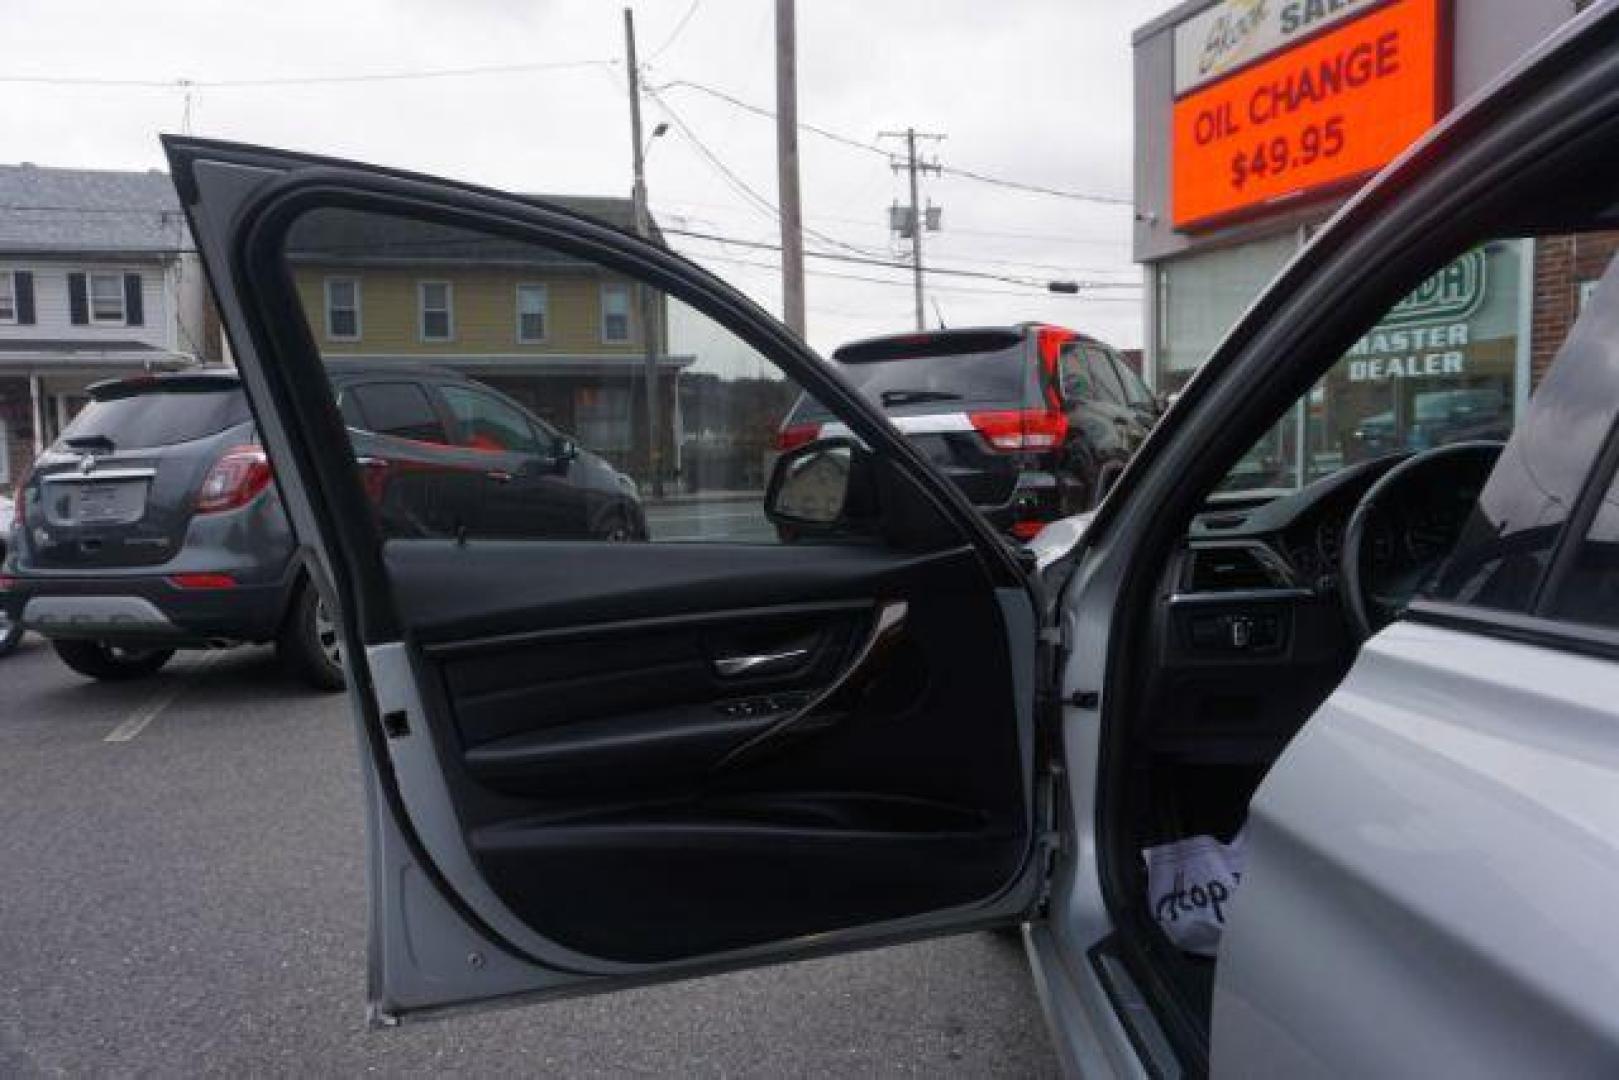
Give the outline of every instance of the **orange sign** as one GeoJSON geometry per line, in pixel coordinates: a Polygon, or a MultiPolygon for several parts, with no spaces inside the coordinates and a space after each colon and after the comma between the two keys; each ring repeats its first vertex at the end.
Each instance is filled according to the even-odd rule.
{"type": "Polygon", "coordinates": [[[1394,0],[1285,52],[1245,68],[1180,98],[1173,107],[1173,220],[1177,229],[1202,224],[1371,173],[1398,155],[1438,119],[1448,87],[1441,75],[1441,0],[1394,0]]]}

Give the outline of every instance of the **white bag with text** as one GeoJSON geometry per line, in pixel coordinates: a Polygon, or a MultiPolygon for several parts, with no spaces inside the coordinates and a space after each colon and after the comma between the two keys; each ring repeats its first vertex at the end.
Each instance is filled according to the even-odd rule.
{"type": "Polygon", "coordinates": [[[1246,831],[1242,831],[1227,844],[1210,835],[1198,835],[1143,850],[1148,873],[1148,885],[1151,908],[1161,928],[1175,945],[1185,951],[1212,958],[1216,955],[1229,911],[1245,868],[1246,831]]]}

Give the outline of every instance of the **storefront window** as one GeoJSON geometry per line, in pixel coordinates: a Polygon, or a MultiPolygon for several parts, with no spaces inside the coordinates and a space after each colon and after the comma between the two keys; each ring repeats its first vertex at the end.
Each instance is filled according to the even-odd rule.
{"type": "Polygon", "coordinates": [[[1157,389],[1163,393],[1176,393],[1209,356],[1244,311],[1298,249],[1298,234],[1292,230],[1274,237],[1158,263],[1157,389]]]}
{"type": "Polygon", "coordinates": [[[1509,240],[1489,243],[1448,264],[1392,308],[1256,446],[1231,473],[1222,487],[1228,492],[1296,488],[1352,464],[1397,452],[1418,451],[1459,441],[1507,439],[1513,427],[1520,367],[1528,361],[1520,331],[1525,242],[1509,240]]]}

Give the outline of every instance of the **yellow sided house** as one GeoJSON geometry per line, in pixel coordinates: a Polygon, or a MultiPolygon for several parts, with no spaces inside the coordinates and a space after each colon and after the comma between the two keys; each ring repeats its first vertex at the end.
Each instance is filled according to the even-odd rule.
{"type": "MultiPolygon", "coordinates": [[[[668,354],[668,308],[661,292],[642,297],[639,287],[596,264],[555,250],[473,234],[423,221],[348,211],[312,213],[299,221],[288,240],[288,258],[313,335],[324,356],[431,365],[458,371],[504,392],[640,481],[647,470],[646,374],[649,351],[659,376],[658,456],[668,471],[680,431],[678,375],[693,358],[668,354]]],[[[633,208],[627,198],[547,197],[548,201],[623,228],[631,226],[633,208]]]]}

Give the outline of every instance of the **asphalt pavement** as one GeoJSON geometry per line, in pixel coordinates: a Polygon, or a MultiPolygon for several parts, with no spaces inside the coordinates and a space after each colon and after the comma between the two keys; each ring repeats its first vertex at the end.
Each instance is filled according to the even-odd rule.
{"type": "Polygon", "coordinates": [[[267,648],[180,656],[165,673],[141,683],[98,686],[65,670],[45,643],[30,637],[17,654],[0,661],[0,1076],[350,1073],[575,1076],[1052,1075],[1056,1068],[1019,944],[977,934],[652,988],[372,1031],[364,1023],[365,904],[362,821],[355,742],[345,699],[305,692],[281,673],[267,648]]]}

